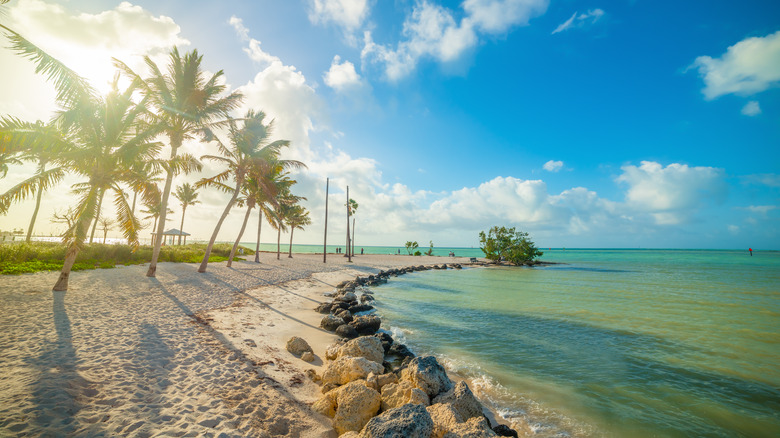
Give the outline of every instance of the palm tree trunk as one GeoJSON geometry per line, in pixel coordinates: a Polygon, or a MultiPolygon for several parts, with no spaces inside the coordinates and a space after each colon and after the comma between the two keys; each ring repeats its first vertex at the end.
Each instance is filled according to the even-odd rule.
{"type": "MultiPolygon", "coordinates": [[[[131,211],[131,215],[132,217],[136,216],[134,214],[136,203],[137,195],[137,191],[133,190],[134,195],[133,198],[131,211]]],[[[130,238],[128,238],[128,245],[130,245],[130,238]]]]}
{"type": "Polygon", "coordinates": [[[105,229],[104,232],[104,237],[103,244],[106,244],[107,235],[108,229],[105,229]]]}
{"type": "MultiPolygon", "coordinates": [[[[161,237],[164,230],[164,225],[166,221],[167,206],[171,189],[174,169],[169,166],[160,206],[160,220],[157,226],[157,237],[154,243],[154,249],[148,270],[146,274],[147,277],[155,277],[157,264],[161,248],[162,241],[161,237]]],[[[175,138],[175,137],[171,139],[171,152],[170,159],[175,159],[178,147],[181,146],[181,139],[175,138]]]]}
{"type": "Polygon", "coordinates": [[[257,239],[255,257],[255,263],[259,263],[260,241],[260,237],[262,221],[262,208],[259,208],[259,215],[258,226],[257,239]]]}
{"type": "Polygon", "coordinates": [[[30,243],[35,221],[38,213],[42,197],[43,189],[43,182],[41,181],[38,187],[38,191],[36,199],[36,204],[31,220],[26,238],[26,243],[30,243]]]}
{"type": "Polygon", "coordinates": [[[178,240],[178,245],[181,245],[181,241],[182,237],[183,229],[184,218],[186,210],[186,204],[182,204],[182,217],[179,231],[180,231],[179,237],[178,240]]]}
{"type": "Polygon", "coordinates": [[[89,243],[93,243],[93,240],[96,229],[97,224],[100,217],[102,205],[102,203],[105,192],[104,190],[100,190],[100,192],[98,204],[97,209],[97,213],[94,218],[94,221],[90,235],[89,243]]]}
{"type": "Polygon", "coordinates": [[[245,230],[251,211],[252,207],[248,205],[247,211],[245,215],[243,223],[237,238],[231,250],[227,264],[228,268],[232,266],[232,262],[234,257],[241,238],[245,230]]]}
{"type": "MultiPolygon", "coordinates": [[[[156,215],[154,218],[154,221],[153,230],[156,230],[157,226],[157,221],[158,219],[156,215]]],[[[154,245],[157,237],[154,233],[152,236],[152,240],[151,244],[154,245]]]]}
{"type": "Polygon", "coordinates": [[[352,247],[351,250],[351,254],[354,258],[355,252],[354,250],[355,246],[355,219],[353,216],[352,229],[352,238],[351,243],[352,247]]]}
{"type": "Polygon", "coordinates": [[[229,212],[236,200],[243,184],[243,178],[239,178],[232,197],[226,206],[217,224],[211,237],[202,261],[198,269],[198,272],[205,273],[208,265],[208,260],[214,244],[222,224],[226,218],[229,212]]]}
{"type": "Polygon", "coordinates": [[[295,227],[293,226],[291,226],[291,230],[290,243],[289,247],[288,258],[292,258],[292,253],[293,235],[295,227]]]}
{"type": "Polygon", "coordinates": [[[278,228],[277,245],[277,260],[280,260],[280,247],[281,229],[281,225],[280,223],[278,228]]]}
{"type": "Polygon", "coordinates": [[[79,250],[77,245],[72,245],[68,250],[64,261],[64,265],[59,277],[54,287],[53,286],[53,291],[66,291],[68,288],[68,281],[70,272],[78,254],[79,250]]]}

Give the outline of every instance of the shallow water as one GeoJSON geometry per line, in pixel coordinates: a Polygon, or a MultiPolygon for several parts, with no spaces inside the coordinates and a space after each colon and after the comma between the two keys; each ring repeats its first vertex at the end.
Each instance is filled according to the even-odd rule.
{"type": "Polygon", "coordinates": [[[390,327],[419,354],[435,354],[452,369],[474,380],[474,389],[505,417],[526,421],[537,436],[681,437],[686,436],[780,436],[780,252],[755,252],[753,257],[742,251],[627,250],[556,250],[547,252],[542,259],[567,263],[540,268],[482,268],[414,273],[392,279],[388,284],[374,289],[384,327],[390,327]]]}

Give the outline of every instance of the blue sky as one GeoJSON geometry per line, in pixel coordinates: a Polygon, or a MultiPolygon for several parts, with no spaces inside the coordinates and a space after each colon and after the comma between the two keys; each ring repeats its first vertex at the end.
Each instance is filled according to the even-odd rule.
{"type": "MultiPolygon", "coordinates": [[[[308,162],[310,171],[298,176],[300,193],[307,196],[314,223],[300,239],[301,244],[321,241],[324,179],[330,176],[340,204],[345,184],[359,204],[358,221],[364,244],[399,245],[408,240],[458,246],[477,245],[477,231],[498,224],[526,229],[542,247],[626,247],[780,248],[780,4],[766,1],[558,1],[536,0],[395,1],[333,0],[206,2],[202,1],[76,1],[12,0],[5,21],[84,75],[93,75],[104,52],[134,63],[140,53],[160,58],[172,44],[202,52],[208,70],[224,69],[229,85],[246,93],[245,106],[263,109],[276,118],[276,135],[294,142],[289,156],[308,162]]],[[[196,236],[206,238],[227,198],[215,193],[203,194],[204,206],[187,212],[196,236]]],[[[8,88],[0,113],[47,119],[46,97],[34,103],[8,88]]],[[[22,61],[3,51],[0,61],[21,65],[7,73],[8,79],[30,80],[22,61]]],[[[25,227],[25,205],[13,217],[0,218],[0,228],[25,227]]],[[[26,175],[21,168],[0,181],[1,192],[26,175]]],[[[330,240],[338,239],[341,219],[333,214],[330,240]]],[[[192,145],[192,153],[208,153],[208,145],[192,145]]],[[[243,214],[237,210],[229,220],[239,224],[243,214]]],[[[195,181],[192,174],[176,181],[195,181]]],[[[235,238],[224,231],[220,239],[235,238]]]]}

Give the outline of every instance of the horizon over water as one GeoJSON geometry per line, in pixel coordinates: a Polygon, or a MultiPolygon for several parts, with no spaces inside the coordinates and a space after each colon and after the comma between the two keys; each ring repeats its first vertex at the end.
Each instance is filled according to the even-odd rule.
{"type": "Polygon", "coordinates": [[[499,267],[419,272],[391,279],[388,284],[373,288],[384,327],[419,355],[434,354],[451,370],[471,380],[472,390],[507,420],[525,422],[536,437],[587,437],[780,436],[780,277],[780,251],[754,251],[752,258],[746,250],[569,249],[544,253],[543,260],[564,263],[536,268],[499,267]]]}

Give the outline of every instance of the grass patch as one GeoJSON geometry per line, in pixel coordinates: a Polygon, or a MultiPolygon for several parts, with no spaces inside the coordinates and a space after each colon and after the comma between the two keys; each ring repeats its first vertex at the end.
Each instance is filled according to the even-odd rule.
{"type": "MultiPolygon", "coordinates": [[[[16,275],[44,271],[58,271],[62,269],[66,248],[63,244],[52,242],[27,242],[0,244],[0,275],[16,275]]],[[[74,271],[93,269],[109,269],[119,265],[136,265],[150,262],[153,250],[152,246],[141,246],[134,253],[129,245],[110,245],[94,243],[85,245],[79,253],[72,269],[74,271]]],[[[163,246],[157,262],[201,263],[207,244],[197,243],[179,246],[163,246]]],[[[209,258],[209,262],[218,262],[227,261],[232,247],[230,243],[215,244],[209,258]]],[[[244,247],[244,255],[254,255],[254,251],[244,247]]],[[[245,259],[234,257],[236,261],[245,259]]]]}

